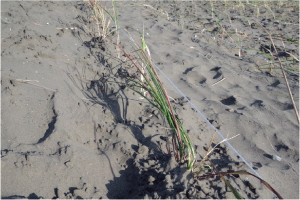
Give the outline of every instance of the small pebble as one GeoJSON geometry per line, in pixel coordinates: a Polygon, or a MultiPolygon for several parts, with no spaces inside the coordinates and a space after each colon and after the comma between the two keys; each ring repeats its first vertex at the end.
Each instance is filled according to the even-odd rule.
{"type": "Polygon", "coordinates": [[[281,161],[281,157],[277,156],[278,155],[273,155],[273,160],[281,161]]]}
{"type": "Polygon", "coordinates": [[[153,176],[149,176],[148,181],[149,182],[151,183],[155,181],[155,178],[153,176]]]}

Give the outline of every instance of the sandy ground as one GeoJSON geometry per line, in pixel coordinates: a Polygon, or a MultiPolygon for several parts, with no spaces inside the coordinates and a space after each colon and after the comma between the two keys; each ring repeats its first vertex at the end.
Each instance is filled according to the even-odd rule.
{"type": "MultiPolygon", "coordinates": [[[[130,65],[123,55],[118,58],[116,48],[113,44],[115,37],[102,40],[96,35],[97,29],[91,19],[92,11],[86,2],[1,2],[1,168],[1,198],[231,198],[235,198],[219,177],[200,180],[187,171],[183,163],[179,164],[166,152],[166,139],[170,133],[161,114],[146,101],[118,82],[124,82],[123,72],[130,72],[130,65]]],[[[136,42],[140,42],[136,29],[142,31],[144,26],[145,37],[153,61],[223,135],[228,138],[240,135],[229,141],[261,177],[270,184],[284,198],[299,199],[299,126],[281,73],[278,69],[268,70],[266,62],[246,52],[239,53],[239,49],[168,17],[172,15],[236,44],[241,41],[244,48],[252,48],[251,52],[255,53],[260,49],[265,52],[271,42],[256,22],[249,27],[238,6],[225,9],[216,2],[213,9],[226,12],[231,21],[223,19],[224,32],[219,32],[218,17],[211,15],[209,2],[145,2],[146,6],[142,6],[143,2],[119,2],[118,7],[120,27],[126,29],[136,42]],[[224,30],[240,33],[229,37],[224,30]],[[273,155],[279,156],[281,160],[274,160],[273,155]]],[[[197,160],[201,161],[211,140],[214,131],[196,111],[168,81],[163,75],[159,73],[173,103],[176,113],[189,133],[195,147],[197,160]]],[[[299,11],[286,5],[274,6],[270,7],[276,15],[280,15],[282,20],[274,20],[267,8],[261,7],[259,17],[255,9],[245,8],[245,13],[252,13],[270,33],[299,40],[299,11]]],[[[209,158],[219,171],[244,170],[254,173],[224,142],[209,158]]],[[[244,198],[275,198],[273,194],[256,179],[246,176],[226,177],[244,198]]],[[[298,63],[289,61],[294,55],[299,58],[299,45],[292,42],[275,40],[276,45],[280,51],[279,57],[286,61],[286,68],[298,70],[298,63]]],[[[286,73],[297,107],[299,99],[298,75],[286,73]]],[[[130,52],[130,42],[121,31],[120,38],[122,47],[130,52]]],[[[216,136],[213,145],[221,141],[220,137],[216,136]]],[[[108,10],[112,6],[107,2],[108,10]]]]}

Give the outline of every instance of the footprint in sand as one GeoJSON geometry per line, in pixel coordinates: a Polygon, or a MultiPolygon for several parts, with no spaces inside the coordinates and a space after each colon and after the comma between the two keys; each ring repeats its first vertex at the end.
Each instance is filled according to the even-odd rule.
{"type": "Polygon", "coordinates": [[[213,79],[217,79],[221,77],[223,75],[220,69],[222,68],[220,67],[216,67],[212,69],[209,71],[213,71],[216,72],[216,73],[213,78],[213,79]]]}
{"type": "Polygon", "coordinates": [[[196,86],[204,86],[202,85],[206,83],[207,78],[200,73],[196,71],[193,71],[193,68],[195,67],[190,67],[192,68],[188,68],[184,71],[181,79],[187,82],[188,83],[189,83],[196,86]]]}
{"type": "Polygon", "coordinates": [[[228,106],[233,105],[235,105],[237,102],[236,98],[233,96],[231,96],[227,98],[221,100],[221,103],[228,106]]]}

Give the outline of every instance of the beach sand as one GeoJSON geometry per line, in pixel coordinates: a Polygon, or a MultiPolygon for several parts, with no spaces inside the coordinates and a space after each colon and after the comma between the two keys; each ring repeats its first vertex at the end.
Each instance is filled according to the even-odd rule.
{"type": "MultiPolygon", "coordinates": [[[[178,163],[168,154],[165,146],[171,133],[162,115],[144,99],[119,82],[126,82],[123,73],[131,73],[133,69],[122,53],[119,58],[116,46],[116,33],[104,39],[97,36],[97,31],[88,2],[37,1],[33,2],[15,2],[1,1],[1,8],[1,142],[1,198],[176,198],[235,198],[220,177],[200,180],[187,170],[185,163],[178,163]]],[[[206,2],[153,1],[117,2],[119,18],[121,46],[133,56],[131,43],[124,33],[129,34],[140,45],[141,41],[137,29],[144,34],[145,40],[150,50],[152,60],[157,66],[225,138],[235,137],[229,141],[232,146],[262,178],[270,184],[283,198],[299,199],[299,125],[280,69],[267,70],[267,62],[206,33],[210,33],[236,44],[242,43],[243,47],[256,54],[254,49],[266,52],[271,43],[267,33],[257,23],[247,24],[247,19],[242,17],[242,6],[231,6],[229,1],[225,10],[223,4],[206,2]],[[213,15],[209,9],[213,6],[217,12],[225,11],[222,27],[228,32],[237,32],[226,37],[226,32],[221,33],[219,15],[213,15]],[[201,30],[171,18],[171,15],[191,23],[201,30]]],[[[202,160],[215,131],[195,109],[162,74],[158,72],[169,96],[173,98],[172,104],[184,127],[188,132],[195,148],[197,162],[202,160]]],[[[299,11],[285,3],[281,6],[270,4],[272,12],[262,5],[257,15],[255,9],[245,4],[244,12],[254,17],[272,34],[299,41],[299,11]],[[273,14],[283,20],[274,20],[273,14]]],[[[221,143],[210,156],[206,164],[213,165],[221,172],[244,170],[254,173],[227,143],[221,143]]],[[[270,199],[277,197],[257,179],[250,176],[240,175],[239,177],[225,176],[244,198],[270,199]]],[[[286,68],[298,70],[298,62],[287,61],[299,56],[299,43],[286,40],[274,40],[286,68]]],[[[299,76],[288,72],[287,79],[299,111],[299,76]]],[[[222,141],[221,137],[216,133],[213,146],[222,141]]],[[[111,2],[107,1],[107,9],[112,11],[111,2]]],[[[206,174],[215,172],[207,170],[206,174]]]]}

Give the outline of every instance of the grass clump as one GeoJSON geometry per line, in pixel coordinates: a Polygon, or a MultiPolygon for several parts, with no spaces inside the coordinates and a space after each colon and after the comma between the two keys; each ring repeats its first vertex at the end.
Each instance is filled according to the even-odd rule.
{"type": "MultiPolygon", "coordinates": [[[[142,79],[128,77],[127,79],[128,81],[127,86],[147,100],[151,104],[157,108],[165,117],[173,134],[172,133],[173,152],[177,161],[186,161],[188,170],[192,170],[195,160],[195,155],[193,146],[188,134],[184,129],[179,119],[175,115],[168,96],[166,91],[162,84],[156,71],[150,60],[150,58],[146,56],[145,50],[148,49],[145,42],[144,37],[141,37],[142,41],[142,47],[139,47],[136,43],[132,42],[135,49],[135,52],[142,64],[143,65],[138,65],[119,45],[117,45],[124,54],[132,63],[140,74],[142,79]],[[141,88],[141,91],[135,88],[141,88]],[[149,97],[145,94],[149,94],[149,97]],[[148,76],[146,76],[146,71],[147,73],[148,76]]],[[[171,150],[168,151],[171,153],[171,150]]]]}

